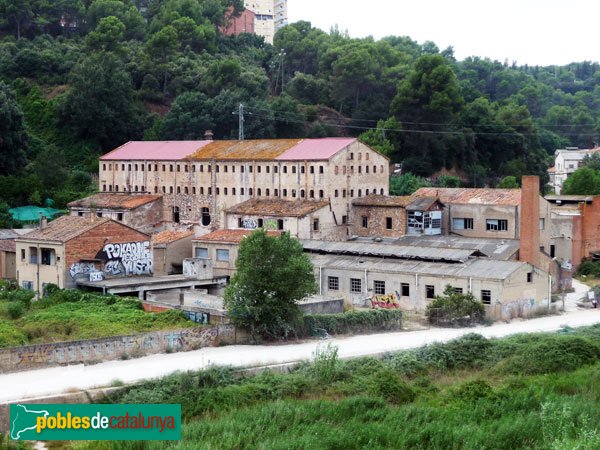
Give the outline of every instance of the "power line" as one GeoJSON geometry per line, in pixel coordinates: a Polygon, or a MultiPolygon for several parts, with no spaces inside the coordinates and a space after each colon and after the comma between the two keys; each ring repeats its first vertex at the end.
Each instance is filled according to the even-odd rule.
{"type": "MultiPolygon", "coordinates": [[[[364,130],[366,131],[370,130],[388,132],[408,133],[417,134],[461,135],[502,136],[533,136],[538,133],[532,132],[482,132],[462,130],[420,130],[410,129],[388,128],[369,127],[354,125],[347,125],[336,123],[321,121],[322,124],[333,127],[340,128],[364,130]]],[[[271,120],[286,122],[299,123],[307,125],[311,123],[305,120],[294,119],[287,117],[283,117],[275,115],[271,116],[261,114],[254,112],[253,116],[271,120]]],[[[598,133],[563,133],[562,136],[596,137],[598,133]]],[[[252,107],[255,109],[272,112],[275,112],[266,108],[252,107]]]]}

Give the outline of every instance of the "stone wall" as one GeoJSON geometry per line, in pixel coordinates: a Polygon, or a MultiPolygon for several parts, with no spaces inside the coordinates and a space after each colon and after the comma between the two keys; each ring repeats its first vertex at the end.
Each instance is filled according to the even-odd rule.
{"type": "Polygon", "coordinates": [[[171,351],[188,351],[221,344],[239,344],[248,342],[246,334],[238,331],[232,326],[221,326],[217,327],[200,327],[103,338],[88,340],[42,344],[7,348],[0,349],[0,373],[21,371],[61,365],[78,364],[90,364],[105,361],[139,357],[151,354],[163,353],[171,351]]]}
{"type": "Polygon", "coordinates": [[[371,206],[353,205],[351,220],[351,234],[363,237],[385,237],[398,238],[406,235],[406,212],[405,208],[398,206],[394,207],[390,206],[371,206]],[[363,217],[367,217],[367,227],[363,227],[363,217]],[[391,228],[388,229],[388,218],[391,218],[391,228]]]}

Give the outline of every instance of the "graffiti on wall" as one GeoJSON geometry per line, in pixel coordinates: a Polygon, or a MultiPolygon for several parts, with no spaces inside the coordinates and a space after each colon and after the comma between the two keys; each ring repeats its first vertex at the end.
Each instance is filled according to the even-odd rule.
{"type": "Polygon", "coordinates": [[[254,229],[258,228],[258,223],[256,219],[250,218],[244,218],[246,219],[242,219],[242,227],[245,229],[254,229]]]}
{"type": "Polygon", "coordinates": [[[101,252],[103,259],[107,261],[105,265],[104,271],[107,275],[114,276],[123,275],[127,276],[136,275],[148,275],[153,273],[153,263],[152,254],[149,241],[142,242],[116,243],[106,244],[101,252]]]}
{"type": "Polygon", "coordinates": [[[373,294],[370,300],[371,302],[371,307],[374,309],[382,308],[383,309],[396,309],[401,308],[396,294],[392,293],[392,294],[377,295],[373,294]]]}
{"type": "MultiPolygon", "coordinates": [[[[61,342],[0,349],[0,372],[5,372],[52,365],[96,362],[104,360],[113,360],[122,358],[124,354],[131,356],[140,356],[168,351],[188,351],[215,345],[219,333],[216,327],[202,327],[149,333],[72,342],[61,342]]],[[[198,315],[198,324],[202,320],[202,316],[198,315]]]]}
{"type": "Polygon", "coordinates": [[[87,275],[92,272],[95,272],[96,270],[95,264],[92,262],[76,262],[71,265],[69,270],[71,278],[75,279],[79,275],[87,275]]]}

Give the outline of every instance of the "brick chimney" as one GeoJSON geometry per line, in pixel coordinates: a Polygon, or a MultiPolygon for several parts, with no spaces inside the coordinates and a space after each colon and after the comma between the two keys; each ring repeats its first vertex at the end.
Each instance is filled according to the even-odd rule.
{"type": "Polygon", "coordinates": [[[539,180],[538,176],[522,176],[521,194],[520,229],[520,239],[519,260],[530,263],[538,268],[540,264],[540,236],[539,221],[540,217],[539,180]]]}

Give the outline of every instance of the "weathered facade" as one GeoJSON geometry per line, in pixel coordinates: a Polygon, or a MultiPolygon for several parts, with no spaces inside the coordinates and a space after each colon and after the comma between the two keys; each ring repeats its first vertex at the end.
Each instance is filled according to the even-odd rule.
{"type": "Polygon", "coordinates": [[[87,217],[95,216],[101,218],[109,218],[146,233],[150,233],[157,229],[160,229],[163,223],[163,212],[162,195],[154,195],[139,193],[135,194],[119,193],[98,193],[82,199],[74,201],[68,204],[70,211],[70,216],[87,217]]]}
{"type": "Polygon", "coordinates": [[[301,239],[312,239],[345,240],[347,236],[347,226],[343,224],[337,224],[327,201],[317,201],[299,200],[293,201],[278,199],[252,199],[232,207],[226,210],[226,229],[246,229],[250,230],[258,228],[289,232],[291,236],[301,239]]]}
{"type": "Polygon", "coordinates": [[[43,295],[45,285],[51,283],[63,288],[71,288],[76,286],[76,280],[81,277],[88,279],[102,279],[106,277],[152,274],[153,261],[150,236],[120,223],[107,218],[64,216],[53,221],[47,225],[16,240],[17,266],[17,278],[20,286],[35,291],[38,296],[43,295]]]}
{"type": "Polygon", "coordinates": [[[388,194],[389,160],[355,139],[347,138],[327,138],[323,139],[305,139],[236,141],[130,142],[101,157],[99,177],[100,192],[141,192],[163,195],[164,219],[175,225],[194,225],[198,235],[224,227],[225,209],[254,198],[292,200],[328,201],[336,225],[344,225],[350,214],[352,199],[375,193],[382,195],[388,194]]]}
{"type": "Polygon", "coordinates": [[[352,211],[350,221],[350,235],[362,237],[399,237],[406,234],[406,206],[412,202],[411,196],[392,196],[370,195],[365,197],[352,200],[352,211]]]}
{"type": "Polygon", "coordinates": [[[16,245],[14,239],[0,239],[0,279],[16,279],[16,245]]]}
{"type": "Polygon", "coordinates": [[[167,230],[162,232],[152,235],[153,259],[154,275],[158,276],[176,274],[183,274],[183,260],[193,257],[192,247],[193,231],[171,231],[167,230]]]}
{"type": "Polygon", "coordinates": [[[570,175],[580,168],[582,163],[586,156],[591,156],[592,154],[600,152],[600,148],[588,149],[579,149],[576,147],[568,148],[564,149],[557,149],[555,152],[555,164],[551,171],[549,169],[550,182],[554,189],[555,194],[561,194],[562,188],[564,183],[570,175]]]}

